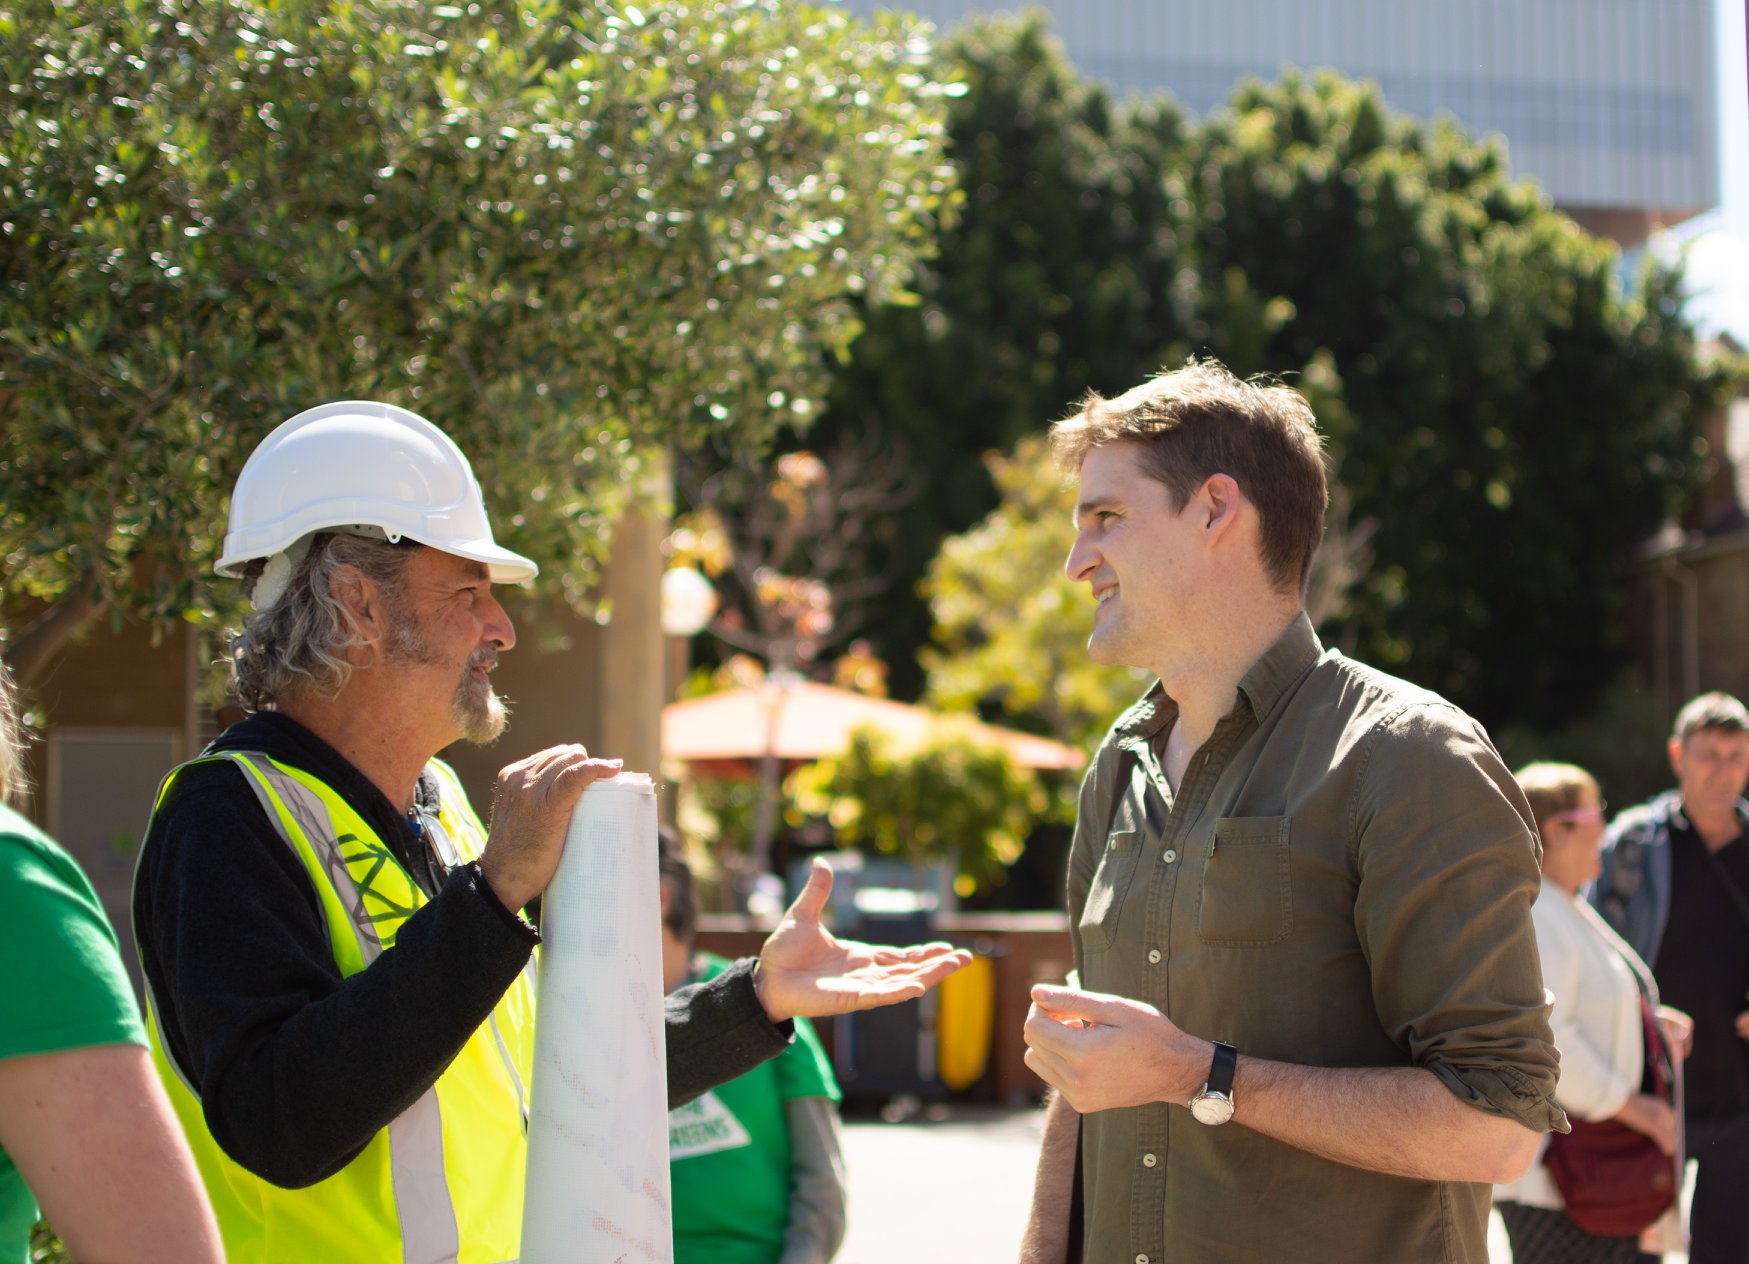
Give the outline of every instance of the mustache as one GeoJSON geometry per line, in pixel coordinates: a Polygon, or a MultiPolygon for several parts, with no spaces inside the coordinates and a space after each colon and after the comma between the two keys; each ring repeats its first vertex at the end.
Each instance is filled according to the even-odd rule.
{"type": "Polygon", "coordinates": [[[467,665],[469,670],[481,668],[491,672],[497,666],[499,654],[497,647],[487,646],[479,649],[470,655],[467,665]]]}

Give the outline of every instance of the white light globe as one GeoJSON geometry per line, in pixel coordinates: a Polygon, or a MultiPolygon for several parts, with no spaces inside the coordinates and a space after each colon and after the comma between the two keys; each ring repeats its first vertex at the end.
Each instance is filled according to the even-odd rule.
{"type": "Polygon", "coordinates": [[[692,567],[677,567],[666,570],[660,582],[660,621],[665,634],[675,636],[692,636],[703,630],[709,623],[718,608],[717,593],[708,578],[692,567]]]}

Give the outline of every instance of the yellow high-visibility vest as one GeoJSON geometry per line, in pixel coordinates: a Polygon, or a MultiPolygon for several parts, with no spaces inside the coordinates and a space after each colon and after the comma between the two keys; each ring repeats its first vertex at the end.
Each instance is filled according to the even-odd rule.
{"type": "MultiPolygon", "coordinates": [[[[371,1139],[362,1152],[341,1171],[305,1189],[282,1189],[248,1171],[223,1152],[206,1124],[200,1100],[185,1073],[169,1057],[160,1029],[157,1000],[148,992],[147,1017],[152,1056],[193,1150],[233,1264],[505,1264],[519,1254],[526,1143],[527,1095],[534,1036],[532,961],[431,1089],[371,1139]]],[[[222,752],[173,769],[159,791],[154,809],[161,807],[179,774],[195,764],[225,758],[241,770],[271,821],[301,862],[318,897],[336,963],[345,977],[358,973],[393,945],[401,924],[428,901],[385,843],[341,797],[312,775],[258,753],[222,752]]],[[[424,816],[428,836],[451,867],[479,858],[486,835],[451,768],[435,760],[427,767],[441,787],[439,813],[424,816]]]]}

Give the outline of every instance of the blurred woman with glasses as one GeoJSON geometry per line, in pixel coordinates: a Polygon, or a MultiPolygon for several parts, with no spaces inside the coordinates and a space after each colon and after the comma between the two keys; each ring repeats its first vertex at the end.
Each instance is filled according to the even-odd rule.
{"type": "Polygon", "coordinates": [[[1606,815],[1595,778],[1575,765],[1545,762],[1528,765],[1515,775],[1533,811],[1542,845],[1542,887],[1532,910],[1546,987],[1553,1000],[1551,1023],[1562,1060],[1555,1096],[1576,1127],[1571,1137],[1550,1137],[1537,1164],[1515,1184],[1496,1187],[1495,1200],[1512,1243],[1514,1264],[1630,1264],[1642,1258],[1641,1241],[1660,1250],[1681,1246],[1676,1191],[1680,1139],[1670,1080],[1674,1078],[1669,1049],[1679,1058],[1693,1031],[1685,1015],[1659,1007],[1650,970],[1585,901],[1580,892],[1598,876],[1606,815]],[[1599,1147],[1635,1151],[1660,1193],[1639,1192],[1650,1212],[1613,1214],[1607,1191],[1636,1189],[1631,1166],[1582,1186],[1574,1170],[1589,1167],[1599,1147]],[[1601,1218],[1595,1205],[1600,1188],[1605,1192],[1601,1218]],[[1588,1200],[1570,1207],[1562,1183],[1573,1197],[1588,1200]],[[1668,1210],[1657,1211],[1659,1196],[1670,1199],[1668,1210]],[[1600,1220],[1616,1231],[1594,1232],[1600,1220]]]}

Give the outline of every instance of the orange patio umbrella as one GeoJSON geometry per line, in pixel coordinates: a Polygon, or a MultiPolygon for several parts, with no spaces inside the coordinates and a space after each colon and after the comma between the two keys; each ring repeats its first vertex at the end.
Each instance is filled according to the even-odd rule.
{"type": "MultiPolygon", "coordinates": [[[[849,748],[852,733],[861,728],[876,728],[902,751],[923,746],[937,725],[949,717],[927,709],[803,680],[768,679],[758,684],[681,701],[665,707],[662,716],[663,757],[688,763],[694,772],[719,776],[743,776],[768,753],[787,763],[800,763],[840,754],[849,748]]],[[[1018,765],[1039,770],[1069,770],[1084,764],[1084,753],[1062,743],[1006,728],[974,722],[968,726],[973,739],[1004,749],[1018,765]]]]}

